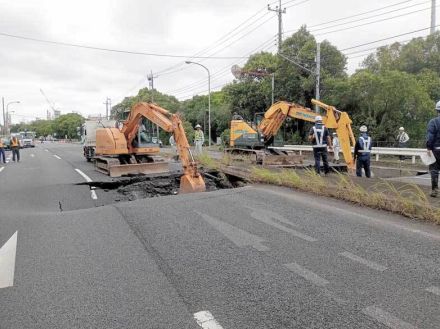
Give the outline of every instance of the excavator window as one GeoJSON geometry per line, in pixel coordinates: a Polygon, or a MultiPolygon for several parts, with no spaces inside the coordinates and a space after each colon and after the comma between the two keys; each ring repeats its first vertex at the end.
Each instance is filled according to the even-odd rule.
{"type": "Polygon", "coordinates": [[[133,140],[132,147],[158,147],[158,130],[157,126],[150,121],[143,117],[139,124],[138,132],[136,136],[133,140]]]}

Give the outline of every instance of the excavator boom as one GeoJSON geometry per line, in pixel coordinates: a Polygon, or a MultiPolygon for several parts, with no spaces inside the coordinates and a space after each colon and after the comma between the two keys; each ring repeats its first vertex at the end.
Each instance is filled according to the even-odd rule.
{"type": "MultiPolygon", "coordinates": [[[[192,155],[188,141],[184,130],[182,121],[179,115],[171,113],[155,104],[142,102],[134,105],[128,117],[124,122],[121,130],[114,128],[103,128],[97,130],[97,151],[99,143],[107,146],[105,154],[118,155],[143,155],[151,153],[157,153],[155,149],[134,146],[133,142],[139,130],[139,125],[143,117],[167,131],[173,134],[182,164],[184,173],[180,182],[180,193],[202,192],[206,190],[205,182],[202,176],[198,171],[197,165],[192,155]],[[102,141],[98,136],[103,135],[102,141]]],[[[131,164],[122,164],[118,167],[131,166],[136,166],[131,164]]]]}

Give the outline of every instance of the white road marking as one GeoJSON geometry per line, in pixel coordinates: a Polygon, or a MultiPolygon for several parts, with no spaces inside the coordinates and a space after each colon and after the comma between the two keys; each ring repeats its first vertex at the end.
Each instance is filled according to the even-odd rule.
{"type": "Polygon", "coordinates": [[[394,329],[416,329],[416,327],[410,324],[399,319],[393,315],[379,308],[374,306],[370,306],[362,310],[363,313],[368,316],[383,324],[389,328],[394,329]]]}
{"type": "Polygon", "coordinates": [[[388,268],[384,266],[374,262],[368,260],[358,256],[349,252],[343,252],[338,254],[349,259],[353,261],[358,262],[368,267],[377,271],[384,271],[388,268]]]}
{"type": "Polygon", "coordinates": [[[15,267],[16,252],[17,240],[18,231],[16,231],[11,237],[0,249],[0,288],[3,288],[13,286],[15,267]]]}
{"type": "MultiPolygon", "coordinates": [[[[92,179],[79,169],[75,169],[75,171],[81,175],[87,182],[92,182],[92,179]]],[[[98,198],[94,187],[90,187],[91,197],[93,200],[97,200],[98,198]]]]}
{"type": "Polygon", "coordinates": [[[75,171],[76,171],[88,182],[92,182],[92,179],[89,177],[83,172],[79,169],[75,169],[75,171]]]}
{"type": "Polygon", "coordinates": [[[60,159],[62,158],[57,155],[53,155],[54,157],[60,160],[62,160],[60,159]]]}
{"type": "Polygon", "coordinates": [[[261,243],[265,242],[265,240],[258,236],[252,234],[229,224],[220,220],[214,218],[208,215],[197,212],[195,212],[199,215],[207,222],[232,242],[238,247],[251,246],[255,249],[259,251],[267,251],[271,249],[261,243]]]}
{"type": "Polygon", "coordinates": [[[204,329],[223,329],[223,327],[217,322],[212,314],[208,311],[201,311],[194,314],[194,317],[197,322],[198,325],[204,329]]]}
{"type": "Polygon", "coordinates": [[[426,292],[427,291],[436,295],[440,296],[440,287],[432,286],[428,288],[426,288],[426,292]]]}
{"type": "Polygon", "coordinates": [[[49,150],[47,149],[44,150],[47,152],[49,152],[49,150]]]}
{"type": "Polygon", "coordinates": [[[254,219],[274,227],[280,230],[290,234],[298,238],[311,242],[315,242],[318,240],[314,238],[300,232],[284,226],[274,221],[269,217],[266,214],[257,212],[252,210],[251,215],[254,219]]]}
{"type": "Polygon", "coordinates": [[[328,284],[329,282],[315,273],[301,266],[296,263],[292,263],[288,264],[284,264],[284,266],[296,274],[300,276],[318,286],[324,286],[328,284]]]}
{"type": "Polygon", "coordinates": [[[30,154],[30,157],[34,157],[35,155],[34,154],[30,154]]]}
{"type": "MultiPolygon", "coordinates": [[[[378,224],[383,226],[387,226],[396,228],[421,235],[430,238],[440,240],[440,234],[432,233],[417,229],[415,229],[410,226],[394,223],[386,219],[380,219],[357,212],[342,208],[338,207],[334,204],[330,205],[317,203],[313,206],[320,208],[324,211],[332,213],[339,216],[343,213],[351,216],[365,219],[372,223],[378,224]]],[[[270,193],[300,202],[308,206],[310,205],[310,200],[298,195],[286,194],[285,192],[281,192],[270,190],[265,189],[264,191],[270,193]]],[[[259,190],[264,190],[259,188],[255,188],[259,190]]],[[[391,212],[389,215],[392,216],[391,212]]],[[[361,221],[364,223],[366,221],[361,221]]]]}
{"type": "Polygon", "coordinates": [[[2,172],[5,168],[6,167],[0,167],[0,172],[2,172]]]}

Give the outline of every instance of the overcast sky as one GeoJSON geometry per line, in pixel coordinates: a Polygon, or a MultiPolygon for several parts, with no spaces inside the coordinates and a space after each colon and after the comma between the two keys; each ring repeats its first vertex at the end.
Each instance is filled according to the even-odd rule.
{"type": "MultiPolygon", "coordinates": [[[[252,52],[264,50],[275,52],[278,25],[275,12],[267,12],[267,0],[179,0],[74,0],[0,0],[0,33],[54,41],[138,52],[190,56],[198,53],[202,56],[233,57],[243,57],[252,52]],[[236,27],[245,22],[242,26],[230,33],[236,27]]],[[[184,64],[185,58],[158,57],[100,51],[48,44],[8,37],[0,35],[0,95],[4,97],[6,103],[19,100],[21,104],[11,104],[8,110],[13,111],[12,122],[28,121],[37,117],[45,118],[49,106],[40,92],[40,87],[63,114],[76,111],[84,115],[105,113],[104,99],[110,97],[114,105],[125,96],[134,95],[141,88],[147,86],[146,76],[151,71],[159,73],[155,80],[155,88],[162,92],[172,94],[182,100],[207,91],[207,73],[199,66],[184,64]]],[[[283,0],[283,7],[287,7],[287,13],[283,15],[283,29],[287,36],[304,24],[312,30],[327,28],[314,33],[322,33],[350,27],[388,18],[392,19],[363,26],[317,36],[318,41],[327,40],[342,49],[428,27],[430,23],[430,1],[424,0],[405,1],[401,0],[283,0]],[[321,26],[312,26],[348,16],[352,18],[321,26]],[[360,16],[353,15],[399,3],[391,7],[360,16]]],[[[210,68],[213,86],[214,91],[233,79],[230,68],[234,64],[242,64],[246,59],[195,59],[210,68]]],[[[416,33],[348,50],[347,54],[397,41],[404,41],[416,36],[426,35],[429,31],[423,31],[416,33]]],[[[353,72],[362,60],[363,52],[349,55],[348,72],[353,72]]]]}

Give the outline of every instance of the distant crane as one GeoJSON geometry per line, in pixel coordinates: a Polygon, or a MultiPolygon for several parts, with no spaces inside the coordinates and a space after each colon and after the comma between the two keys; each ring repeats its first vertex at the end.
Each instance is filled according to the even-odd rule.
{"type": "Polygon", "coordinates": [[[44,97],[46,101],[49,105],[51,109],[52,109],[54,113],[54,118],[58,112],[59,114],[59,110],[56,109],[58,108],[56,108],[54,103],[49,100],[49,99],[43,90],[40,87],[40,91],[41,93],[44,97]]]}

